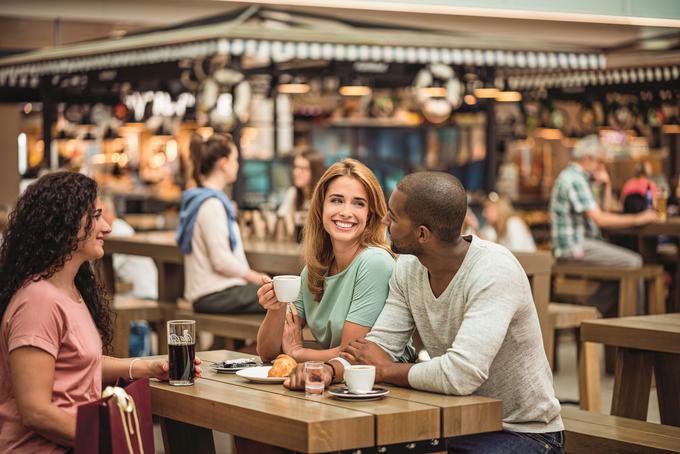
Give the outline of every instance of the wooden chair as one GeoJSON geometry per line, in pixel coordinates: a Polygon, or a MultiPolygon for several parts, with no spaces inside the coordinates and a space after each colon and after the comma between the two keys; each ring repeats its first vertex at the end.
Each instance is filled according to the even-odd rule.
{"type": "Polygon", "coordinates": [[[557,358],[557,334],[558,330],[572,329],[576,331],[575,337],[577,345],[580,345],[578,332],[583,321],[595,319],[601,317],[596,308],[588,306],[553,302],[548,305],[548,315],[551,328],[549,332],[550,339],[548,344],[552,346],[552,362],[553,370],[557,370],[558,365],[557,358]]]}
{"type": "Polygon", "coordinates": [[[563,406],[561,413],[565,428],[566,452],[570,454],[610,453],[624,454],[653,453],[680,453],[680,427],[657,424],[638,420],[594,413],[570,407],[563,406]]]}
{"type": "Polygon", "coordinates": [[[113,356],[120,357],[129,357],[129,345],[130,323],[136,320],[145,320],[149,322],[159,335],[159,354],[167,353],[167,343],[164,341],[167,337],[167,331],[166,322],[174,317],[175,307],[173,304],[149,300],[143,300],[131,297],[116,295],[113,304],[115,316],[113,347],[113,356]]]}

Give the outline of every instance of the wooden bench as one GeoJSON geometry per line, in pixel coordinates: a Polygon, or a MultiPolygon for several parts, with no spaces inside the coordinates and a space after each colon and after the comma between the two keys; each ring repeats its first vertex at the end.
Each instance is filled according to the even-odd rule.
{"type": "Polygon", "coordinates": [[[574,304],[558,303],[549,303],[548,310],[548,316],[550,325],[552,328],[548,334],[552,337],[548,343],[553,346],[553,370],[557,370],[558,365],[557,358],[557,330],[572,329],[577,331],[575,337],[577,345],[579,345],[578,338],[579,340],[578,331],[582,322],[588,320],[596,319],[601,316],[595,307],[574,304]]]}
{"type": "Polygon", "coordinates": [[[658,314],[665,313],[665,307],[663,269],[660,265],[644,265],[637,269],[615,268],[597,265],[568,262],[569,263],[556,262],[552,268],[552,277],[575,277],[589,280],[606,281],[619,281],[619,294],[618,317],[636,315],[637,295],[637,287],[640,279],[650,282],[647,294],[647,298],[650,314],[658,314]]]}
{"type": "Polygon", "coordinates": [[[600,414],[569,407],[563,406],[561,413],[565,428],[566,452],[570,454],[591,453],[615,453],[619,454],[660,453],[680,453],[680,428],[620,417],[600,414]]]}
{"type": "Polygon", "coordinates": [[[129,357],[129,346],[130,322],[137,320],[146,320],[152,325],[158,334],[159,338],[159,354],[167,353],[167,344],[165,340],[167,337],[167,331],[166,322],[174,317],[175,305],[156,301],[139,299],[132,297],[118,295],[114,297],[113,306],[115,317],[113,347],[113,356],[120,357],[129,357]]]}
{"type": "MultiPolygon", "coordinates": [[[[194,312],[190,302],[179,300],[175,315],[177,319],[187,319],[196,321],[196,332],[205,331],[214,335],[223,337],[229,340],[249,340],[256,339],[259,328],[266,314],[262,313],[230,314],[207,314],[194,312]]],[[[303,336],[304,340],[314,339],[307,327],[303,331],[303,336]]]]}

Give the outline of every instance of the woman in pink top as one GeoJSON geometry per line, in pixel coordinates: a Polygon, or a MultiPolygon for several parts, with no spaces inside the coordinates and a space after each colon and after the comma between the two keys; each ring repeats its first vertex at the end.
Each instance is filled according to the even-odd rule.
{"type": "Polygon", "coordinates": [[[97,184],[81,173],[61,172],[45,176],[27,188],[10,217],[0,254],[0,452],[27,453],[63,453],[72,446],[75,438],[77,406],[100,398],[102,385],[113,383],[117,377],[155,377],[167,380],[168,363],[164,360],[137,360],[112,358],[101,354],[109,348],[112,340],[112,312],[96,279],[90,262],[103,256],[104,237],[111,229],[101,215],[101,204],[97,197],[97,184]]]}
{"type": "Polygon", "coordinates": [[[638,168],[634,177],[627,180],[622,187],[620,199],[622,205],[625,213],[637,213],[656,206],[657,189],[657,185],[649,179],[651,173],[651,166],[649,162],[645,161],[638,168]],[[648,207],[648,190],[651,196],[652,207],[648,207]]]}

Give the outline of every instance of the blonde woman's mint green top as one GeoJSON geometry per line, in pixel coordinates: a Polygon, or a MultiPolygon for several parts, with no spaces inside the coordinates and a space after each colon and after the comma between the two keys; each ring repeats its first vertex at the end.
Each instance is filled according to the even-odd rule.
{"type": "Polygon", "coordinates": [[[300,316],[305,319],[307,325],[316,339],[325,349],[334,348],[340,345],[345,321],[372,328],[385,303],[388,293],[388,286],[395,262],[391,255],[382,248],[370,247],[360,252],[346,269],[335,275],[324,278],[324,293],[320,302],[316,302],[307,285],[307,266],[303,270],[301,276],[302,283],[299,297],[295,305],[300,316]]]}

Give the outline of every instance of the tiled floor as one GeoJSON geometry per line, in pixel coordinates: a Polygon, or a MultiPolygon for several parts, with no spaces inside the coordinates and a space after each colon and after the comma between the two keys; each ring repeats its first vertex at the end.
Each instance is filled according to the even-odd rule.
{"type": "MultiPolygon", "coordinates": [[[[559,340],[558,359],[560,367],[559,371],[554,374],[554,386],[557,397],[562,401],[578,402],[578,384],[576,350],[576,344],[573,338],[567,335],[562,335],[559,340]]],[[[607,376],[602,368],[602,385],[601,392],[603,412],[608,413],[611,405],[613,385],[613,376],[607,376]]],[[[232,439],[230,435],[216,432],[214,434],[217,454],[232,454],[232,439]]],[[[651,390],[648,421],[659,423],[659,412],[655,389],[651,390]]],[[[155,433],[156,448],[158,453],[163,453],[163,446],[159,428],[155,426],[155,433]]]]}

